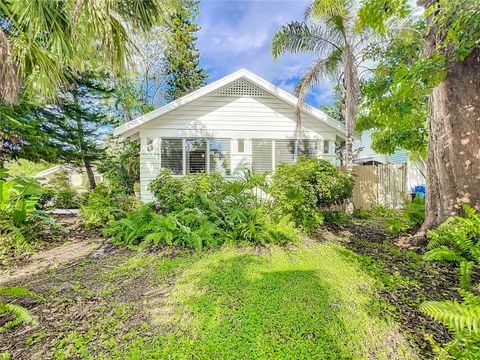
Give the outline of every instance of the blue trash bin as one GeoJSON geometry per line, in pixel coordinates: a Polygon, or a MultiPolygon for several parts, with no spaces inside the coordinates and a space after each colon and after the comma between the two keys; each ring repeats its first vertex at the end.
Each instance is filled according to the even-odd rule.
{"type": "Polygon", "coordinates": [[[418,194],[422,199],[425,199],[426,191],[426,185],[417,185],[419,186],[414,186],[412,190],[412,193],[416,195],[415,196],[418,194]]]}

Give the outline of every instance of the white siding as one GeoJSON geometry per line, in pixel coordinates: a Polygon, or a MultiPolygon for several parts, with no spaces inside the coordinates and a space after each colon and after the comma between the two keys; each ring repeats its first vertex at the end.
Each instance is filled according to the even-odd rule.
{"type": "MultiPolygon", "coordinates": [[[[223,139],[232,139],[231,148],[231,156],[232,176],[238,175],[251,166],[252,139],[295,139],[296,127],[294,108],[290,105],[272,96],[268,97],[230,96],[206,95],[145,124],[139,128],[139,136],[141,140],[140,168],[141,174],[141,193],[143,201],[149,201],[153,199],[147,188],[149,182],[156,177],[160,168],[160,155],[159,138],[184,138],[201,137],[223,139]],[[245,153],[238,153],[236,139],[245,139],[245,153]],[[147,138],[150,145],[147,150],[147,138]]],[[[301,137],[320,140],[318,148],[319,157],[334,161],[334,144],[337,134],[329,126],[305,114],[302,119],[301,137]],[[330,148],[330,154],[323,154],[323,140],[329,140],[330,148]]]]}

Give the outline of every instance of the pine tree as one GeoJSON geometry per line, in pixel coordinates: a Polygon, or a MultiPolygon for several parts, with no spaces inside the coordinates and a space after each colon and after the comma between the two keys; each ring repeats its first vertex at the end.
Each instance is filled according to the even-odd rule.
{"type": "Polygon", "coordinates": [[[172,101],[204,85],[207,77],[204,68],[199,67],[199,61],[200,53],[196,46],[197,37],[194,34],[200,30],[200,26],[196,23],[199,10],[198,1],[184,1],[181,7],[175,14],[172,19],[169,29],[169,35],[167,41],[167,47],[165,53],[165,60],[167,64],[167,87],[164,96],[167,101],[172,101]]]}

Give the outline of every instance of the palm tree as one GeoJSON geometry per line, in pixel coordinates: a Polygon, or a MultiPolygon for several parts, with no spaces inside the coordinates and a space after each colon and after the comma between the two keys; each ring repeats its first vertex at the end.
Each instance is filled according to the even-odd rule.
{"type": "MultiPolygon", "coordinates": [[[[316,0],[306,9],[304,22],[293,22],[281,27],[273,37],[271,47],[272,53],[275,58],[286,52],[295,53],[308,53],[315,56],[315,60],[302,77],[296,87],[295,92],[298,97],[296,112],[298,125],[300,125],[301,107],[309,90],[323,79],[328,78],[341,84],[344,99],[342,111],[346,124],[346,137],[345,160],[347,172],[351,173],[353,162],[353,153],[352,149],[353,135],[359,100],[359,78],[357,70],[362,61],[363,50],[366,41],[371,39],[367,30],[357,31],[357,9],[355,0],[316,0]]],[[[350,203],[346,211],[353,211],[353,204],[350,203]]]]}
{"type": "Polygon", "coordinates": [[[172,0],[78,0],[53,1],[3,0],[0,4],[0,100],[11,103],[16,102],[21,88],[28,97],[52,98],[56,96],[59,85],[71,74],[75,74],[92,67],[104,67],[114,74],[119,74],[126,68],[126,64],[135,51],[134,34],[147,31],[165,20],[166,9],[171,8],[172,0]]]}

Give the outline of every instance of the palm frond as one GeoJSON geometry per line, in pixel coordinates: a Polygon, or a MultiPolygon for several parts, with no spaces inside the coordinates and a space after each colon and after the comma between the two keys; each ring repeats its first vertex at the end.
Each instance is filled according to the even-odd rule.
{"type": "Polygon", "coordinates": [[[340,34],[333,29],[329,29],[325,24],[319,24],[313,25],[305,23],[293,22],[281,27],[274,35],[272,39],[271,48],[272,55],[277,59],[282,54],[287,52],[294,53],[304,52],[309,53],[321,53],[331,51],[332,48],[337,48],[342,45],[341,37],[340,34]]]}
{"type": "Polygon", "coordinates": [[[341,57],[342,49],[334,49],[329,55],[329,56],[323,59],[317,59],[308,69],[297,84],[295,90],[295,95],[297,96],[298,100],[295,110],[298,127],[301,125],[301,109],[308,91],[314,86],[319,84],[321,80],[328,78],[335,77],[340,68],[341,62],[341,57]]]}
{"type": "Polygon", "coordinates": [[[309,9],[308,16],[315,18],[329,18],[337,16],[345,16],[348,12],[348,8],[352,1],[346,0],[314,0],[309,9]]]}

